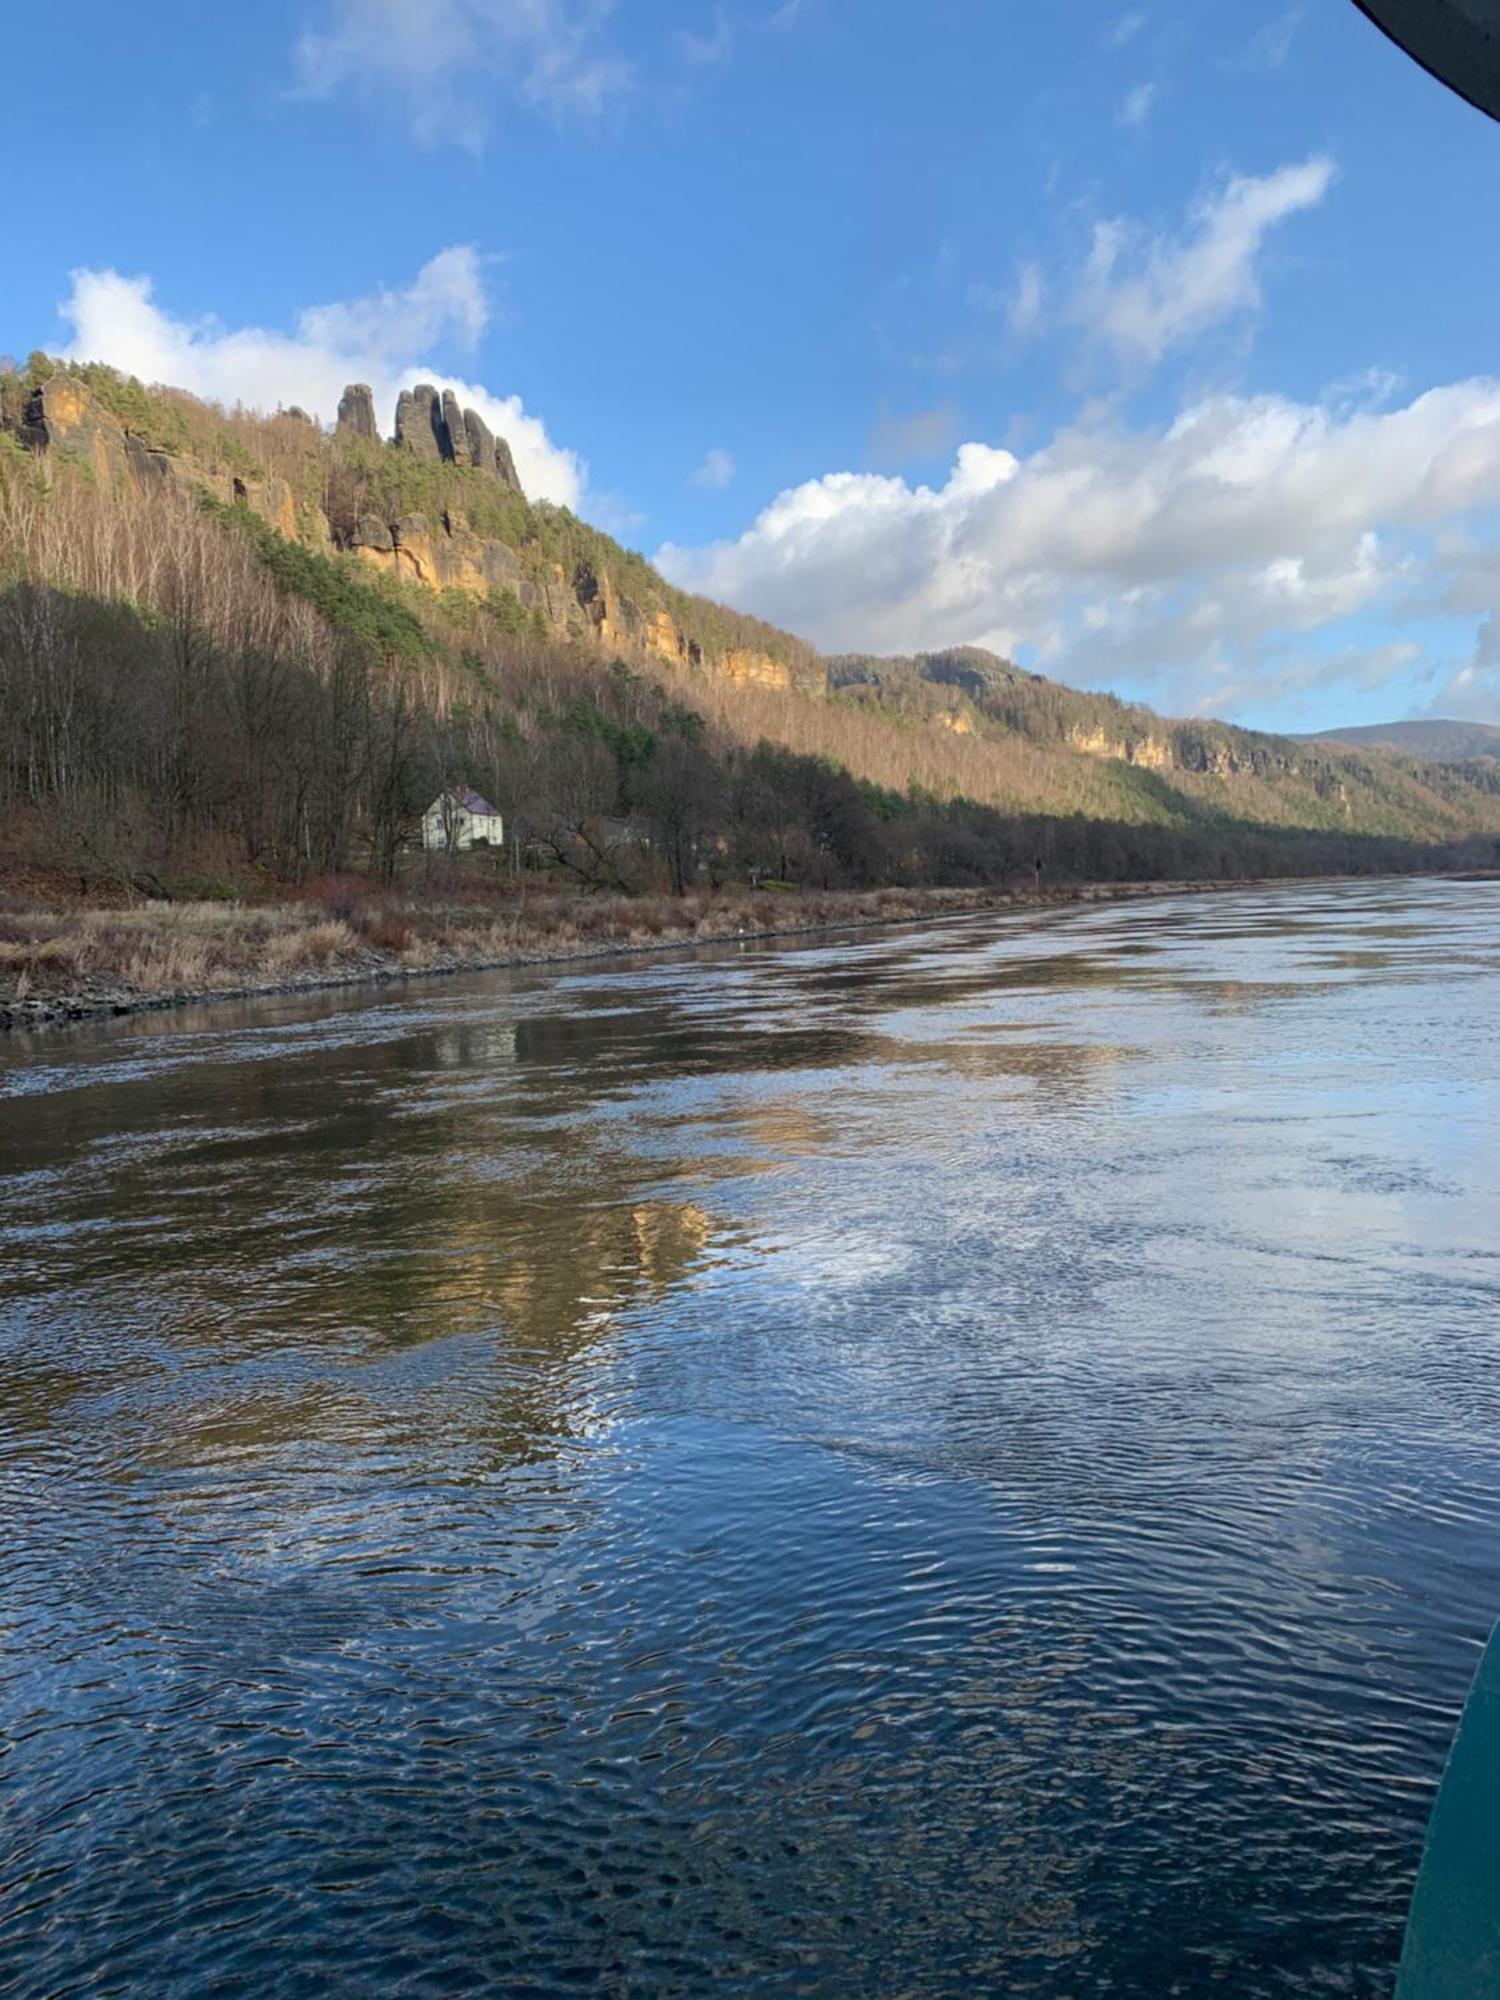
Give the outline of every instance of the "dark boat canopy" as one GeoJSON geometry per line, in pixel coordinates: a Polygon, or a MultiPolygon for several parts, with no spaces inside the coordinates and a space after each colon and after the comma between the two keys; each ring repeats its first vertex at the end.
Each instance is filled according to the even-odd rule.
{"type": "Polygon", "coordinates": [[[1500,0],[1356,0],[1362,11],[1396,43],[1438,79],[1492,117],[1500,119],[1500,0]]]}

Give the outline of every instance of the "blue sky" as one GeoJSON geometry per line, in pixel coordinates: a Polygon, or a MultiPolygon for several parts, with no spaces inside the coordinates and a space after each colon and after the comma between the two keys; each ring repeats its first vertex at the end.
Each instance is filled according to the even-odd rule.
{"type": "Polygon", "coordinates": [[[385,401],[418,371],[463,385],[512,438],[525,482],[653,553],[677,580],[794,626],[831,649],[991,643],[1074,685],[1109,686],[1167,708],[1296,729],[1433,711],[1500,718],[1500,270],[1492,255],[1500,131],[1405,62],[1345,0],[1171,0],[1138,6],[1017,0],[272,0],[258,8],[83,3],[70,8],[66,54],[9,101],[4,142],[19,216],[0,314],[0,351],[72,350],[227,400],[300,402],[329,419],[343,379],[368,378],[385,401]]]}

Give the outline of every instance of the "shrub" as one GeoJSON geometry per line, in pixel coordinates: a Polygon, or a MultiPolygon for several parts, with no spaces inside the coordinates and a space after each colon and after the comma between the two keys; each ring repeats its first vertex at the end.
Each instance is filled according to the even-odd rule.
{"type": "Polygon", "coordinates": [[[267,971],[275,976],[324,967],[337,955],[349,950],[355,943],[354,934],[345,922],[327,921],[285,933],[272,939],[267,947],[264,960],[267,971]]]}
{"type": "Polygon", "coordinates": [[[124,976],[127,983],[139,991],[153,993],[196,991],[207,983],[212,961],[211,946],[204,938],[178,934],[150,940],[145,947],[124,960],[124,976]]]}
{"type": "Polygon", "coordinates": [[[393,911],[367,912],[357,920],[355,927],[360,938],[375,950],[394,956],[399,956],[411,949],[415,941],[415,934],[410,923],[393,911]]]}
{"type": "Polygon", "coordinates": [[[206,877],[192,876],[180,879],[171,885],[178,896],[191,901],[225,903],[234,902],[237,898],[237,891],[231,883],[206,877]]]}
{"type": "Polygon", "coordinates": [[[343,873],[314,878],[304,885],[302,893],[306,900],[317,905],[333,917],[346,922],[352,919],[361,907],[371,901],[378,892],[374,884],[364,877],[343,873]]]}

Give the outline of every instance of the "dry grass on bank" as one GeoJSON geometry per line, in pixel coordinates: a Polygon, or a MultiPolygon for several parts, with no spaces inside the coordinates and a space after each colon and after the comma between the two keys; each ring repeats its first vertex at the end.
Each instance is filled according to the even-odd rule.
{"type": "Polygon", "coordinates": [[[0,1010],[61,998],[87,1005],[121,1004],[219,992],[266,990],[455,966],[537,962],[608,950],[625,951],[785,930],[914,918],[1012,900],[986,891],[886,889],[868,892],[746,891],[671,897],[583,897],[531,892],[502,903],[437,905],[393,897],[364,899],[335,915],[320,901],[260,905],[217,902],[152,902],[126,909],[37,910],[0,914],[0,1010]]]}

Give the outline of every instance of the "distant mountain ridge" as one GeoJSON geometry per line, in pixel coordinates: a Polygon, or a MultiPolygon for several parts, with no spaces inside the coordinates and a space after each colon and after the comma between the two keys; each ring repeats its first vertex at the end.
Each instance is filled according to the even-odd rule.
{"type": "Polygon", "coordinates": [[[1500,758],[1500,724],[1438,718],[1422,718],[1399,722],[1352,726],[1301,737],[1299,741],[1384,749],[1440,763],[1461,763],[1477,757],[1500,758]]]}

